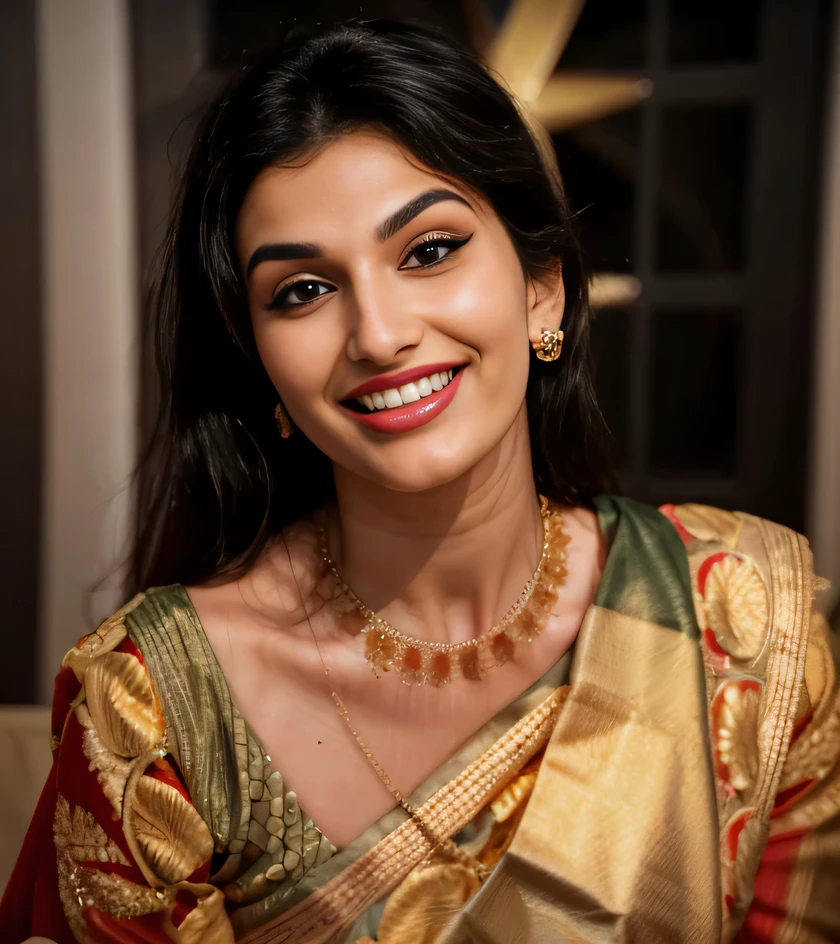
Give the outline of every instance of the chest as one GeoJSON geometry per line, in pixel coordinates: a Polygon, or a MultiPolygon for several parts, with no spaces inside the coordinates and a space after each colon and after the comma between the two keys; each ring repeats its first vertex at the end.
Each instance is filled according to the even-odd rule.
{"type": "MultiPolygon", "coordinates": [[[[349,655],[326,652],[331,674],[326,675],[318,653],[298,649],[295,654],[257,646],[242,652],[225,670],[233,699],[309,817],[337,847],[347,845],[397,804],[393,795],[383,783],[366,751],[405,798],[450,760],[454,777],[460,769],[460,752],[490,720],[502,713],[500,730],[517,720],[510,704],[562,657],[571,641],[556,629],[480,682],[437,687],[406,685],[393,672],[377,679],[365,664],[349,655]],[[340,694],[340,706],[332,698],[333,688],[340,694]]],[[[492,730],[479,736],[492,743],[492,730]]]]}

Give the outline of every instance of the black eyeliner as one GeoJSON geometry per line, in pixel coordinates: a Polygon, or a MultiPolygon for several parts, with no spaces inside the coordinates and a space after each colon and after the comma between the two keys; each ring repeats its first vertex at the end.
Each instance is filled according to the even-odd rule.
{"type": "MultiPolygon", "coordinates": [[[[306,307],[331,292],[326,292],[308,301],[293,305],[284,305],[278,300],[282,297],[287,297],[297,284],[311,282],[321,285],[328,284],[316,279],[301,279],[284,286],[272,299],[266,307],[266,310],[281,311],[288,311],[306,307]]],[[[398,268],[402,269],[406,260],[418,249],[431,245],[438,245],[455,250],[460,249],[470,241],[474,232],[465,237],[440,237],[422,240],[407,253],[405,258],[398,268]]],[[[422,270],[428,270],[446,261],[450,257],[448,255],[430,264],[413,267],[422,270]]]]}

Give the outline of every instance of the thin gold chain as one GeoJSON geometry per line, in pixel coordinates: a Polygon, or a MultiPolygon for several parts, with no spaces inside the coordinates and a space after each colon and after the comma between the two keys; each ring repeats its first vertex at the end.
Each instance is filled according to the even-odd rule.
{"type": "Polygon", "coordinates": [[[534,573],[515,602],[495,625],[480,635],[458,643],[445,643],[423,640],[406,634],[397,629],[383,617],[365,605],[352,589],[345,583],[330,555],[323,519],[319,524],[319,531],[322,558],[336,580],[340,589],[358,608],[364,617],[370,621],[375,621],[378,629],[384,630],[406,643],[423,649],[444,652],[456,652],[471,648],[479,647],[514,621],[528,603],[542,573],[550,545],[549,539],[551,515],[548,500],[540,494],[541,516],[543,527],[543,539],[540,557],[534,573]]]}
{"type": "MultiPolygon", "coordinates": [[[[334,688],[329,670],[322,654],[314,629],[308,621],[319,658],[323,668],[335,709],[382,783],[399,805],[412,819],[430,847],[430,855],[440,850],[471,868],[482,881],[490,870],[473,856],[459,848],[451,838],[438,835],[421,814],[402,794],[354,726],[344,705],[334,688]]],[[[549,546],[550,522],[550,512],[547,499],[540,495],[544,533],[543,548],[535,573],[516,602],[493,628],[481,636],[468,641],[467,645],[474,644],[497,633],[517,616],[528,602],[543,570],[549,546]]],[[[367,619],[376,619],[378,623],[388,627],[391,632],[419,646],[423,645],[424,641],[405,636],[364,605],[343,581],[329,555],[325,529],[321,520],[320,529],[323,559],[329,566],[341,589],[359,608],[367,619]]],[[[466,647],[463,643],[454,645],[426,643],[431,648],[457,649],[466,647]]]]}
{"type": "MultiPolygon", "coordinates": [[[[319,659],[322,666],[334,706],[338,714],[355,740],[360,749],[373,768],[380,780],[395,800],[414,822],[430,846],[430,854],[440,849],[446,849],[451,856],[470,865],[481,878],[488,872],[485,866],[461,850],[450,838],[437,836],[415,807],[407,801],[393,783],[390,777],[355,728],[343,703],[335,690],[330,673],[310,620],[307,616],[307,621],[319,659]]],[[[293,577],[297,583],[290,555],[289,562],[292,567],[293,577]]]]}
{"type": "MultiPolygon", "coordinates": [[[[415,823],[430,847],[430,854],[442,849],[453,858],[467,865],[474,870],[479,877],[483,878],[489,871],[485,865],[458,847],[452,838],[439,836],[425,820],[417,809],[404,798],[402,794],[393,784],[390,777],[356,730],[343,703],[336,692],[331,690],[332,699],[337,711],[360,748],[374,769],[383,785],[387,788],[393,797],[415,823]]],[[[329,681],[329,672],[321,656],[322,664],[329,681]]]]}

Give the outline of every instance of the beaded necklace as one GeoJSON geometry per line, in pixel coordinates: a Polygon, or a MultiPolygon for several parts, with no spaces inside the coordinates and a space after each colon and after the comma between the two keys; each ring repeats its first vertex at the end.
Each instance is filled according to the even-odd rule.
{"type": "Polygon", "coordinates": [[[377,678],[384,672],[397,671],[405,684],[440,686],[459,678],[475,681],[481,680],[491,668],[502,665],[510,659],[519,645],[531,643],[540,632],[547,613],[551,608],[566,577],[566,547],[569,539],[564,530],[563,516],[544,496],[540,496],[543,531],[543,546],[537,568],[517,599],[501,620],[485,633],[463,642],[453,644],[427,641],[404,634],[364,604],[342,579],[330,555],[324,524],[320,525],[321,556],[334,577],[340,590],[355,606],[355,618],[365,620],[361,632],[366,636],[365,657],[377,678]]]}

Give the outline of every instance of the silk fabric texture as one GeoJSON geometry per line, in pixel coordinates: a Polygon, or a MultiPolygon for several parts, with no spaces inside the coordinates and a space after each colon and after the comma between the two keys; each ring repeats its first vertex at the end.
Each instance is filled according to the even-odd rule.
{"type": "Polygon", "coordinates": [[[610,548],[601,584],[571,653],[488,724],[409,798],[435,832],[450,836],[493,868],[485,882],[430,850],[426,834],[397,807],[339,853],[306,815],[238,711],[187,595],[179,585],[142,594],[68,654],[56,682],[54,765],[0,912],[15,941],[37,933],[68,940],[115,941],[381,942],[387,944],[664,941],[827,941],[840,939],[840,907],[830,889],[840,886],[840,704],[826,626],[810,615],[814,581],[807,543],[793,532],[749,516],[696,506],[654,508],[602,495],[596,505],[610,548]]]}

